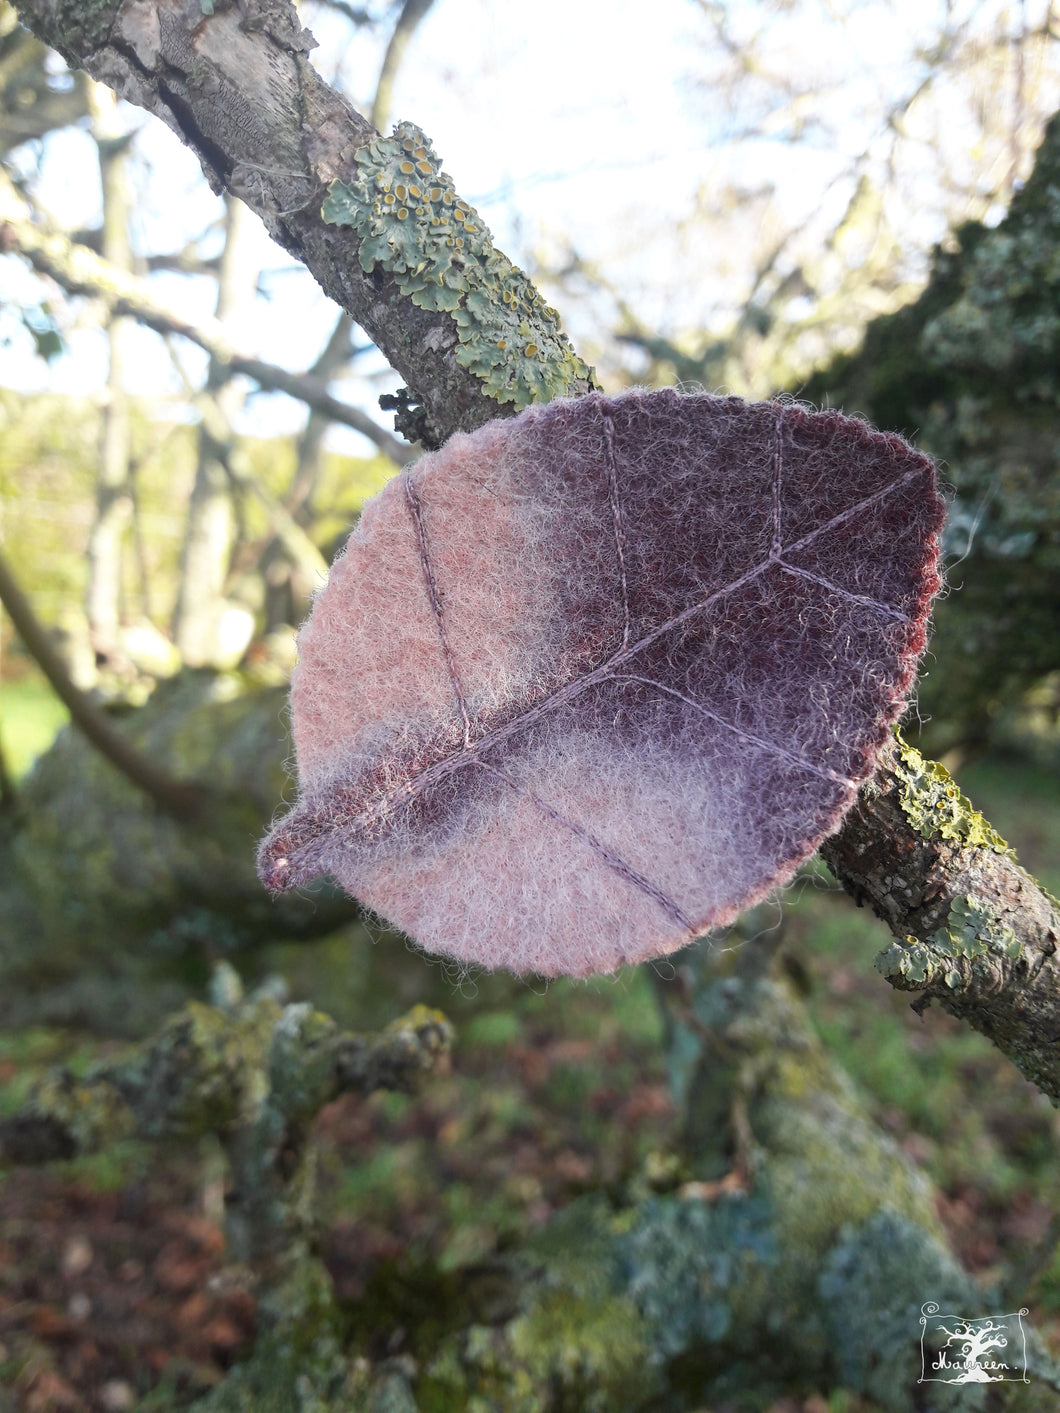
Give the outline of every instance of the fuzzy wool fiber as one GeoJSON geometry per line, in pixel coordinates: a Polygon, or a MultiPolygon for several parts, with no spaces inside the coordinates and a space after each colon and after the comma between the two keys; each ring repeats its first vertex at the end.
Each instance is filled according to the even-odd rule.
{"type": "Polygon", "coordinates": [[[668,953],[769,894],[838,826],[903,707],[925,639],[944,511],[932,462],[898,437],[832,412],[666,390],[556,401],[454,438],[389,484],[366,508],[301,634],[291,700],[301,799],[263,842],[258,865],[266,887],[281,892],[326,873],[433,953],[519,973],[587,975],[668,953]]]}

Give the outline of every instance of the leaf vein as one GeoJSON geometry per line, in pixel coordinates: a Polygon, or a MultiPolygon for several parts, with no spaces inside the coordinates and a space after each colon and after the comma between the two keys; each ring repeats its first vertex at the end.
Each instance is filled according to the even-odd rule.
{"type": "MultiPolygon", "coordinates": [[[[463,693],[453,664],[449,670],[466,723],[465,743],[461,750],[426,767],[418,775],[376,803],[371,812],[347,823],[354,827],[363,823],[376,823],[465,764],[483,765],[481,754],[556,711],[592,687],[617,678],[619,668],[672,629],[711,607],[715,602],[751,583],[777,562],[768,556],[733,580],[655,628],[634,643],[619,651],[598,667],[559,688],[552,695],[472,741],[463,693]]],[[[785,548],[786,555],[802,549],[829,531],[885,498],[915,477],[926,475],[925,468],[915,467],[871,495],[860,500],[785,548]]],[[[439,627],[439,634],[448,665],[452,663],[427,549],[426,534],[418,512],[419,502],[406,474],[406,488],[410,509],[417,527],[425,578],[439,627]]]]}
{"type": "Polygon", "coordinates": [[[784,559],[778,559],[774,561],[784,572],[803,578],[853,602],[876,610],[883,614],[901,621],[908,621],[908,615],[892,606],[867,596],[858,595],[836,584],[825,577],[808,570],[788,564],[784,559]]]}
{"type": "Polygon", "coordinates": [[[614,871],[632,886],[652,899],[679,926],[690,933],[695,931],[695,925],[674,900],[662,890],[658,888],[588,830],[570,819],[550,805],[533,790],[512,780],[508,773],[480,762],[486,772],[499,778],[514,791],[524,795],[546,816],[567,829],[583,841],[614,871]]]}
{"type": "Polygon", "coordinates": [[[463,689],[448,640],[441,601],[430,555],[430,550],[422,504],[410,476],[406,474],[403,478],[406,502],[414,528],[420,562],[429,601],[435,617],[440,645],[456,701],[463,722],[465,750],[471,745],[471,723],[463,689]]]}
{"type": "Polygon", "coordinates": [[[820,766],[764,738],[759,737],[737,726],[716,712],[673,688],[654,679],[633,674],[622,674],[614,680],[638,681],[677,698],[723,727],[751,743],[816,775],[847,787],[853,787],[855,782],[828,767],[820,766]]]}

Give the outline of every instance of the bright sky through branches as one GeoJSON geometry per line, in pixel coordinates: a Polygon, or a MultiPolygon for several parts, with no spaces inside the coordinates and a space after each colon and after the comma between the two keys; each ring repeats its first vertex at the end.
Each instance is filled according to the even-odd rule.
{"type": "MultiPolygon", "coordinates": [[[[617,318],[599,283],[620,289],[643,323],[670,336],[723,328],[747,299],[760,252],[788,240],[776,266],[778,278],[834,232],[861,176],[873,183],[895,182],[890,218],[909,266],[902,279],[923,273],[925,250],[945,233],[947,221],[982,214],[989,201],[961,201],[939,181],[940,166],[957,193],[995,188],[1011,155],[1009,138],[1020,108],[1046,113],[1058,100],[1057,51],[1020,77],[1009,56],[971,68],[979,40],[1015,28],[1021,8],[995,0],[926,4],[921,0],[739,0],[660,0],[649,12],[633,0],[538,0],[532,10],[482,0],[438,0],[413,39],[397,83],[392,119],[408,118],[428,131],[462,195],[476,203],[507,254],[562,267],[574,251],[600,280],[581,304],[576,283],[548,289],[577,341],[601,344],[617,318]],[[940,60],[954,68],[897,121],[903,133],[899,170],[885,117],[937,71],[940,60]]],[[[189,155],[147,115],[135,113],[140,184],[136,238],[142,252],[174,249],[208,227],[219,211],[189,155]]],[[[308,277],[268,243],[266,291],[242,335],[247,351],[292,367],[306,367],[318,353],[333,316],[308,277]]],[[[14,387],[91,393],[104,377],[101,335],[92,327],[66,329],[69,353],[46,369],[9,321],[10,346],[0,352],[0,381],[14,387]]],[[[70,229],[98,221],[98,188],[92,139],[83,131],[48,140],[38,188],[42,203],[70,229]]],[[[382,45],[307,2],[302,15],[321,43],[314,62],[362,103],[372,91],[382,45]]],[[[178,391],[168,356],[156,336],[142,332],[136,393],[178,391]]],[[[211,310],[211,283],[159,274],[158,289],[188,312],[211,310]]],[[[257,430],[296,426],[302,413],[287,399],[274,397],[249,404],[257,430]]],[[[16,257],[0,260],[0,298],[33,302],[36,286],[16,257]]],[[[1041,25],[1046,0],[1025,0],[1022,24],[1041,25]]],[[[361,384],[343,391],[371,408],[377,391],[361,384]]],[[[191,353],[186,364],[194,377],[201,361],[191,353]]],[[[825,271],[814,296],[829,293],[825,271]]]]}

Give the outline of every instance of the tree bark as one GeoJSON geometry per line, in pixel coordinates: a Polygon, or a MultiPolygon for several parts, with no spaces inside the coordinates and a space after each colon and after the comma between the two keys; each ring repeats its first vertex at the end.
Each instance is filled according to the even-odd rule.
{"type": "Polygon", "coordinates": [[[944,768],[925,759],[898,737],[837,833],[821,845],[821,856],[857,903],[867,902],[897,938],[877,959],[877,967],[897,989],[921,993],[914,1006],[921,1011],[934,1001],[987,1036],[1055,1104],[1060,1105],[1060,954],[1060,905],[1019,866],[1013,853],[958,789],[944,768]]]}

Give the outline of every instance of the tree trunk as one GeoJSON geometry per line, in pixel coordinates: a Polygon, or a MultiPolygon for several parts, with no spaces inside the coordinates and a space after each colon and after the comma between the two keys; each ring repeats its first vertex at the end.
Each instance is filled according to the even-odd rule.
{"type": "MultiPolygon", "coordinates": [[[[122,622],[125,544],[133,510],[130,476],[131,447],[126,350],[132,325],[130,319],[112,314],[107,320],[108,374],[102,418],[97,485],[97,511],[88,546],[87,616],[91,643],[98,662],[116,662],[120,657],[119,635],[122,622]]],[[[130,198],[128,164],[129,134],[115,94],[99,83],[90,83],[88,92],[93,134],[97,145],[102,191],[102,257],[116,268],[127,272],[132,268],[129,235],[130,198]]]]}
{"type": "MultiPolygon", "coordinates": [[[[243,390],[228,372],[211,359],[205,390],[215,415],[200,422],[196,475],[191,497],[181,560],[179,588],[174,617],[174,638],[185,664],[194,667],[233,665],[242,651],[226,640],[232,616],[224,599],[234,535],[233,487],[227,466],[237,436],[233,426],[244,400],[243,390]]],[[[215,314],[222,328],[235,324],[255,295],[259,267],[249,255],[251,213],[242,202],[229,195],[226,199],[226,234],[220,269],[215,314]]]]}

